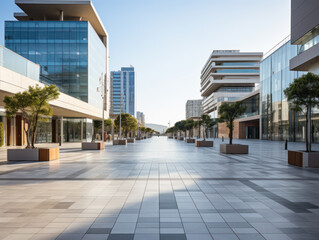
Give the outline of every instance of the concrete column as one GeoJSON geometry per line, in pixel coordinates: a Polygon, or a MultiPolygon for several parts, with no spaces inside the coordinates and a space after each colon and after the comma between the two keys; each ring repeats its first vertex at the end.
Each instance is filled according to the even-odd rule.
{"type": "Polygon", "coordinates": [[[64,136],[63,133],[63,117],[60,117],[60,140],[61,146],[63,143],[64,136]]]}
{"type": "Polygon", "coordinates": [[[64,21],[64,13],[61,9],[60,14],[60,21],[64,21]]]}
{"type": "MultiPolygon", "coordinates": [[[[80,136],[82,142],[83,140],[83,123],[84,119],[82,119],[81,122],[81,131],[80,135],[81,137],[80,136]]],[[[85,140],[86,142],[86,139],[85,140]]]]}

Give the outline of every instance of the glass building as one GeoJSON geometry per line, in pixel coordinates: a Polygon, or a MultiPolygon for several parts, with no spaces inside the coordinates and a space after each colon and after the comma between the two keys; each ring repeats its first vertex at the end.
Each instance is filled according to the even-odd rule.
{"type": "MultiPolygon", "coordinates": [[[[290,59],[296,56],[298,52],[298,45],[291,45],[291,41],[286,41],[275,51],[267,57],[263,59],[260,66],[261,94],[262,135],[262,139],[267,140],[279,140],[300,141],[305,141],[305,116],[293,111],[283,92],[295,78],[302,76],[306,72],[290,71],[289,64],[290,59]]],[[[319,113],[318,109],[314,109],[313,114],[312,130],[314,142],[319,142],[319,113]]]]}
{"type": "Polygon", "coordinates": [[[120,114],[120,112],[124,113],[128,113],[135,117],[135,76],[134,67],[122,67],[120,71],[115,71],[111,72],[111,114],[120,114]]]}
{"type": "Polygon", "coordinates": [[[96,92],[99,85],[99,79],[101,75],[104,77],[106,70],[106,48],[102,41],[91,25],[88,21],[5,21],[5,43],[6,47],[26,58],[33,62],[37,63],[41,66],[40,77],[40,81],[54,84],[59,87],[60,91],[96,106],[102,106],[102,99],[96,92]]]}

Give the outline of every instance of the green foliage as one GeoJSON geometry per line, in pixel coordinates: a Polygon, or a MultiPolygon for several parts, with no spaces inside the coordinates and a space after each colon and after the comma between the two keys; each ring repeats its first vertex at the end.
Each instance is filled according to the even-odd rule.
{"type": "Polygon", "coordinates": [[[314,107],[319,106],[319,75],[318,75],[312,73],[308,73],[296,79],[289,85],[290,86],[283,91],[286,96],[288,101],[293,104],[293,109],[298,112],[304,112],[306,119],[306,151],[311,151],[311,140],[310,135],[308,132],[308,127],[311,122],[311,108],[314,107]]]}
{"type": "MultiPolygon", "coordinates": [[[[192,119],[188,119],[187,121],[186,119],[186,122],[185,126],[186,130],[190,131],[191,130],[195,127],[195,121],[192,119]]],[[[191,135],[189,131],[189,137],[190,139],[190,135],[191,135]]]]}
{"type": "Polygon", "coordinates": [[[202,120],[198,121],[199,127],[201,124],[204,128],[204,141],[206,140],[206,136],[207,130],[210,130],[216,123],[216,122],[212,120],[210,116],[207,114],[202,114],[201,119],[202,120]]]}
{"type": "Polygon", "coordinates": [[[5,96],[4,100],[6,112],[7,117],[11,118],[12,117],[19,112],[22,116],[23,120],[28,124],[28,128],[24,127],[25,132],[27,137],[27,148],[34,148],[34,145],[36,136],[37,126],[39,121],[48,121],[48,116],[52,116],[52,109],[49,104],[49,102],[58,98],[60,93],[57,87],[53,85],[41,87],[38,85],[34,86],[29,86],[28,90],[21,93],[18,93],[11,97],[5,96]]]}
{"type": "Polygon", "coordinates": [[[4,144],[4,127],[3,122],[0,122],[0,146],[1,148],[4,144]]]}
{"type": "MultiPolygon", "coordinates": [[[[134,131],[137,130],[138,126],[137,121],[133,116],[127,113],[122,113],[121,116],[121,129],[124,133],[125,137],[130,131],[134,131]]],[[[115,127],[119,130],[120,124],[120,115],[119,115],[114,122],[115,127]]]]}
{"type": "Polygon", "coordinates": [[[220,114],[218,121],[221,122],[225,122],[227,127],[229,130],[229,144],[232,144],[233,134],[234,124],[234,120],[239,117],[245,112],[246,108],[247,107],[242,106],[241,103],[242,102],[236,102],[231,104],[227,103],[222,103],[222,104],[219,108],[219,116],[220,114]]]}

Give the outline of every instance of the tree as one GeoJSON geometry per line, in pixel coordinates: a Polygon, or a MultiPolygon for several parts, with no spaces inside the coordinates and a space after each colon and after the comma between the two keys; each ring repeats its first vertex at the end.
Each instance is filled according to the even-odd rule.
{"type": "MultiPolygon", "coordinates": [[[[186,120],[186,122],[185,127],[187,131],[188,129],[189,133],[189,140],[190,138],[190,134],[191,136],[190,131],[191,130],[194,128],[195,124],[194,120],[193,119],[190,119],[186,120]]],[[[185,136],[186,138],[186,135],[185,136]]]]}
{"type": "Polygon", "coordinates": [[[181,120],[183,121],[179,121],[175,123],[175,125],[176,129],[180,132],[185,132],[185,138],[186,136],[186,125],[185,127],[186,123],[186,120],[181,120]]]}
{"type": "Polygon", "coordinates": [[[49,104],[49,102],[58,98],[60,93],[57,87],[53,85],[41,87],[39,85],[33,86],[29,86],[28,90],[21,93],[20,92],[11,97],[5,96],[4,100],[7,118],[11,118],[18,113],[21,113],[23,120],[28,124],[27,128],[24,124],[24,130],[26,134],[27,140],[27,148],[34,148],[34,144],[36,140],[36,134],[38,122],[41,120],[44,121],[48,121],[48,116],[52,116],[52,109],[49,104]]]}
{"type": "Polygon", "coordinates": [[[247,107],[242,106],[241,103],[242,102],[236,102],[231,104],[229,103],[222,103],[220,107],[219,108],[219,114],[220,116],[218,120],[220,122],[225,122],[227,127],[229,130],[229,144],[232,144],[233,134],[234,124],[234,120],[239,117],[245,112],[246,108],[247,107]]]}
{"type": "MultiPolygon", "coordinates": [[[[93,124],[94,128],[93,129],[94,132],[98,132],[98,129],[99,131],[102,127],[102,122],[98,120],[99,121],[94,121],[93,124]]],[[[104,126],[106,130],[107,128],[108,127],[112,127],[113,123],[114,122],[110,119],[105,119],[104,122],[104,126]]],[[[93,134],[92,142],[93,140],[94,142],[94,135],[96,134],[93,134]]],[[[103,133],[102,134],[103,136],[103,133]]]]}
{"type": "Polygon", "coordinates": [[[203,136],[205,142],[206,140],[207,130],[210,130],[216,123],[216,122],[212,120],[210,116],[207,114],[202,114],[201,118],[201,122],[200,122],[204,129],[204,133],[203,136]]]}
{"type": "MultiPolygon", "coordinates": [[[[131,115],[127,113],[122,113],[121,116],[121,130],[124,132],[124,136],[127,137],[128,133],[129,132],[133,129],[137,129],[137,120],[131,115]]],[[[120,122],[120,115],[119,115],[114,122],[115,125],[118,130],[119,130],[120,122]]]]}
{"type": "Polygon", "coordinates": [[[203,122],[199,119],[196,121],[195,122],[194,126],[197,127],[198,127],[198,134],[197,138],[200,138],[200,131],[202,123],[203,122]]]}
{"type": "Polygon", "coordinates": [[[306,151],[311,153],[311,115],[313,107],[319,106],[319,75],[318,75],[312,73],[308,73],[296,79],[291,83],[290,83],[289,87],[284,90],[284,94],[286,95],[288,101],[293,104],[293,109],[297,112],[301,112],[305,115],[306,121],[306,151]]]}

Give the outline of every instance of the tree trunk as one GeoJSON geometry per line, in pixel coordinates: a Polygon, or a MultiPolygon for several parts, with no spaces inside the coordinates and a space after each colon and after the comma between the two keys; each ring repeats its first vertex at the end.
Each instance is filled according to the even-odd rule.
{"type": "Polygon", "coordinates": [[[307,152],[311,152],[311,106],[309,106],[307,107],[306,116],[306,140],[305,138],[306,142],[306,150],[307,152]]]}
{"type": "Polygon", "coordinates": [[[230,123],[229,134],[229,144],[232,144],[233,132],[233,122],[230,123]]]}

